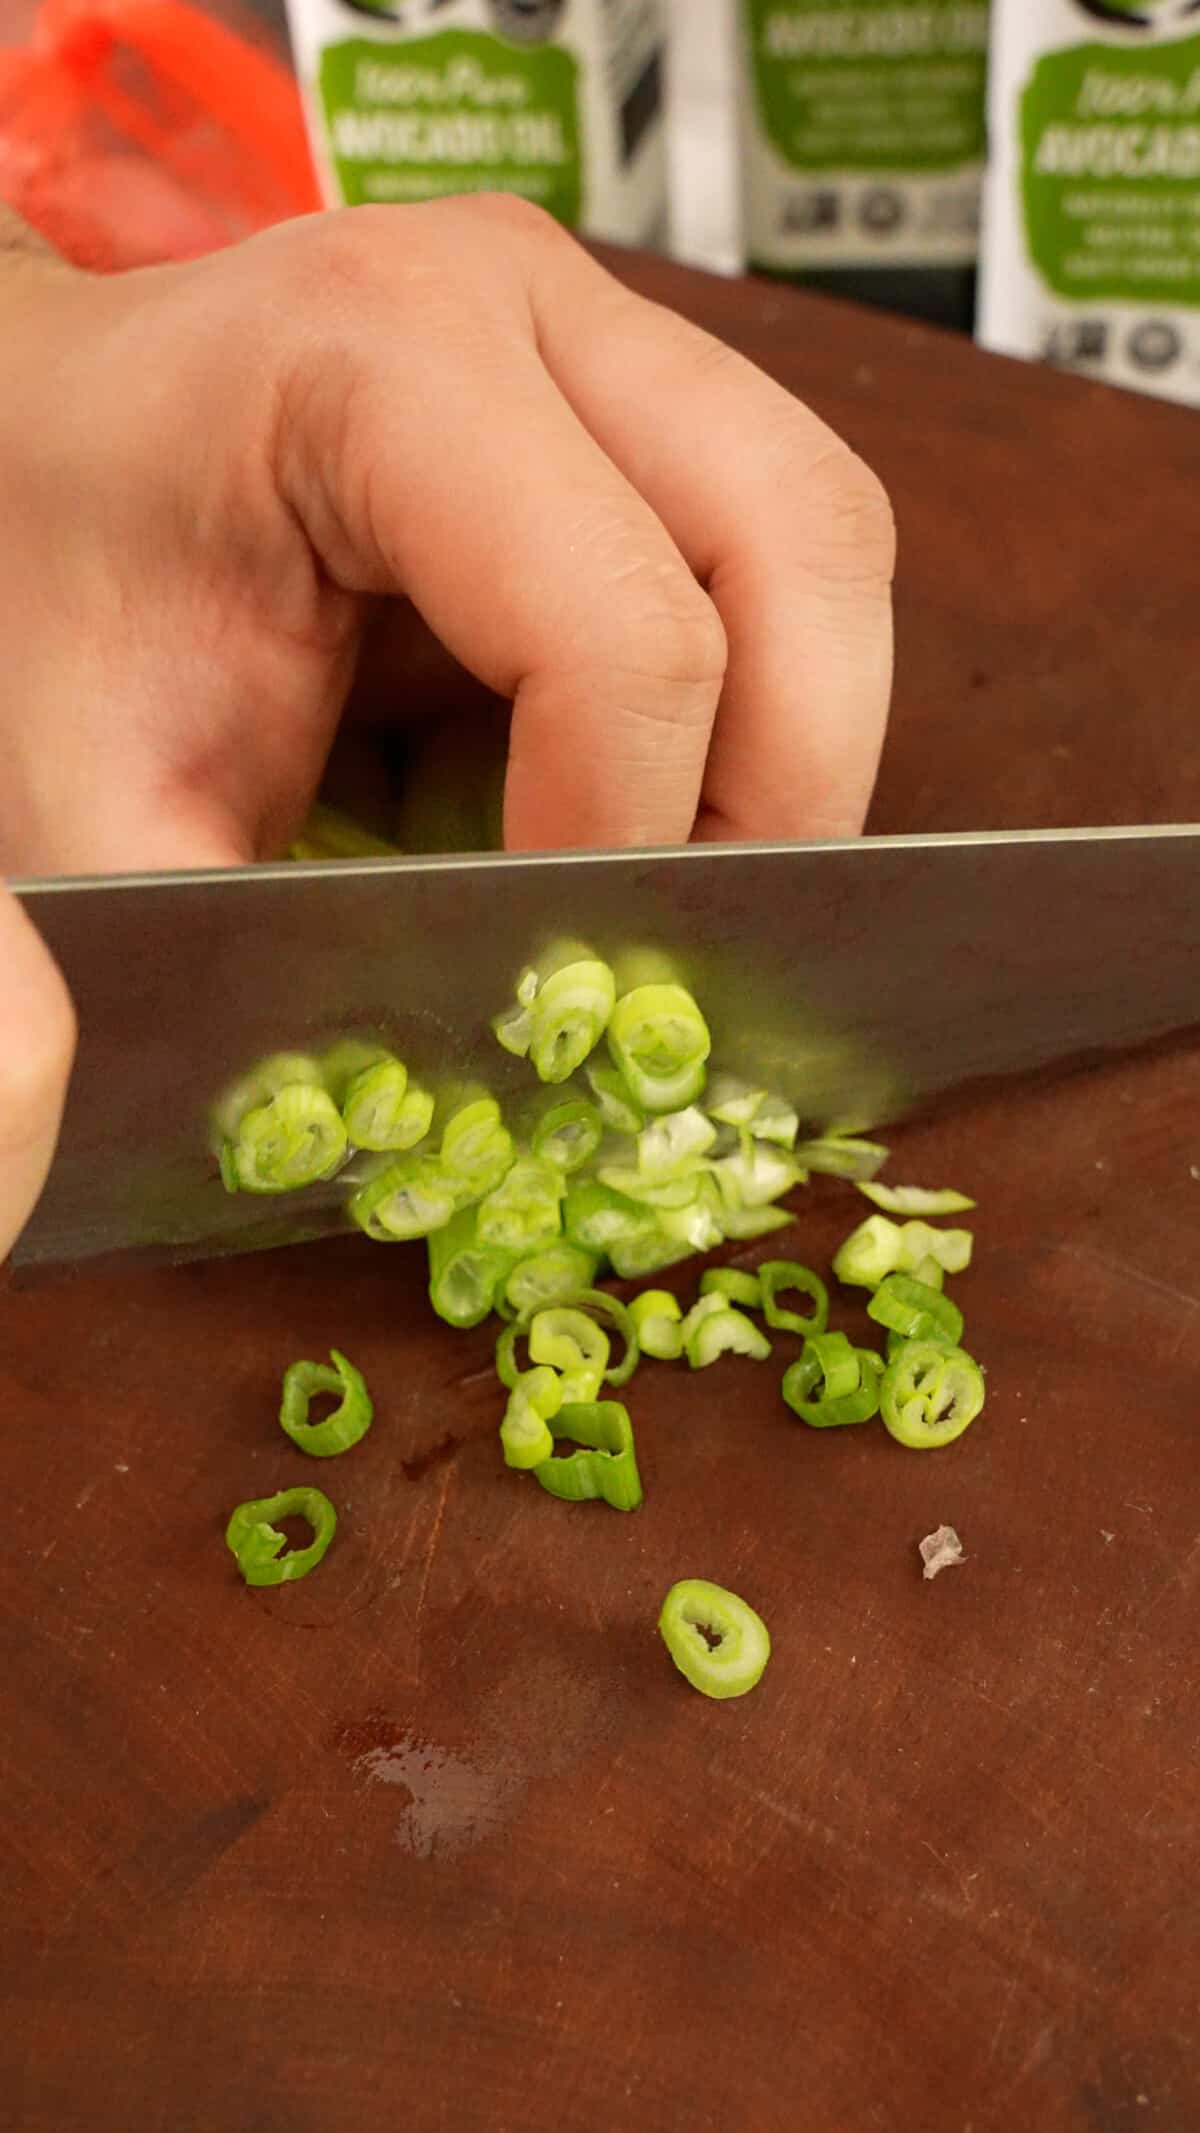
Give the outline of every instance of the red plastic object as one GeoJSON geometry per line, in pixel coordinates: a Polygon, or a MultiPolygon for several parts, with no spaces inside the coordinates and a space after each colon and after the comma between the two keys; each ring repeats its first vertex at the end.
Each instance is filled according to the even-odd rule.
{"type": "Polygon", "coordinates": [[[25,48],[0,54],[0,195],[74,262],[104,271],[200,255],[290,216],[315,210],[321,206],[294,75],[257,32],[226,10],[223,20],[182,0],[44,0],[25,48]]]}

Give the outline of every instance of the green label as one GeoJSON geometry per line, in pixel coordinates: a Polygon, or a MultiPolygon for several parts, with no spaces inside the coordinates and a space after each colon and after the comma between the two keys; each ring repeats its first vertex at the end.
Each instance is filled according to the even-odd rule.
{"type": "Polygon", "coordinates": [[[980,160],[983,154],[988,9],[980,0],[856,0],[746,0],[760,122],[777,153],[793,168],[806,171],[944,171],[980,160]]]}
{"type": "Polygon", "coordinates": [[[524,195],[572,227],[580,223],[583,206],[577,64],[571,53],[551,45],[519,50],[484,32],[451,30],[404,43],[354,39],[324,48],[316,84],[324,110],[331,159],[346,204],[417,200],[466,191],[497,190],[524,195]]]}
{"type": "Polygon", "coordinates": [[[1020,104],[1021,180],[1026,231],[1032,261],[1052,291],[1074,299],[1109,298],[1160,303],[1196,303],[1200,295],[1200,40],[1192,36],[1172,43],[1132,47],[1091,44],[1045,56],[1033,70],[1020,104]]]}

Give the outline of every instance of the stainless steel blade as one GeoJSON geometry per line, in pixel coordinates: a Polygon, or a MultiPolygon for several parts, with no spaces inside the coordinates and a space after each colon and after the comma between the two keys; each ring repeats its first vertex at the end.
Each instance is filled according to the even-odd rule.
{"type": "Polygon", "coordinates": [[[657,853],[383,861],[17,885],[64,971],[80,1011],[80,1047],[54,1172],[14,1256],[19,1267],[67,1264],[116,1253],[180,1259],[304,1239],[345,1226],[343,1183],[273,1201],[225,1194],[208,1148],[208,1110],[222,1087],[269,1051],[317,1048],[349,1032],[385,1035],[416,1071],[484,1074],[498,1094],[531,1078],[494,1043],[488,1018],[510,1000],[517,970],[556,934],[580,935],[633,979],[663,956],[696,991],[713,1027],[714,1059],[789,1093],[814,1125],[849,1119],[877,1126],[948,1093],[1200,1030],[1200,828],[883,839],[815,846],[700,848],[657,853]]]}

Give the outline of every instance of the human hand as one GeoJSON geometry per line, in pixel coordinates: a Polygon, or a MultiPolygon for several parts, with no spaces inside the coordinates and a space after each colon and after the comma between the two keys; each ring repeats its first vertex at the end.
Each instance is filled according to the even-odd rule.
{"type": "Polygon", "coordinates": [[[309,217],[190,264],[95,280],[42,255],[0,257],[6,327],[0,357],[0,620],[8,661],[0,733],[0,864],[11,873],[230,863],[281,851],[304,817],[353,682],[365,626],[383,601],[409,601],[448,650],[488,688],[513,701],[504,831],[512,848],[845,834],[860,828],[873,780],[890,689],[890,518],[878,483],[818,419],[753,367],[679,318],[629,294],[548,219],[513,199],[482,198],[309,217]]]}

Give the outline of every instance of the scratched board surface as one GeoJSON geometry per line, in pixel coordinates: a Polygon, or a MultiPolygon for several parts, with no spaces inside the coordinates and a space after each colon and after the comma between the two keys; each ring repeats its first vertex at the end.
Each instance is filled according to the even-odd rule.
{"type": "MultiPolygon", "coordinates": [[[[488,1333],[456,1335],[430,1321],[419,1254],[351,1242],[129,1281],[89,1279],[0,1297],[6,1527],[0,1575],[1,2122],[15,2133],[382,2133],[400,2124],[424,2133],[910,2133],[998,2133],[1016,2117],[1043,2133],[1190,2133],[1200,2122],[1196,1616],[1200,1581],[1200,1148],[1196,1058],[1180,1052],[979,1107],[901,1136],[892,1174],[977,1192],[978,1262],[955,1287],[990,1386],[987,1414],[945,1454],[906,1454],[879,1429],[810,1434],[779,1403],[780,1368],[725,1360],[703,1375],[647,1364],[630,1391],[648,1500],[636,1517],[558,1505],[499,1464],[488,1333]],[[373,1385],[378,1420],[364,1444],[319,1476],[341,1507],[339,1538],[318,1575],[277,1593],[243,1590],[221,1540],[234,1501],[315,1476],[274,1422],[282,1365],[338,1344],[373,1385]],[[775,1654],[760,1690],[726,1707],[704,1703],[675,1676],[653,1629],[668,1584],[707,1575],[741,1590],[770,1620],[775,1654]],[[926,1584],[916,1542],[944,1520],[959,1528],[968,1560],[926,1584]]],[[[885,830],[1195,817],[1200,788],[1193,695],[1200,615],[1179,541],[1200,477],[1195,418],[990,361],[905,325],[643,264],[635,279],[737,340],[842,426],[890,478],[902,529],[898,703],[874,825],[885,830]]],[[[850,1189],[823,1181],[780,1248],[821,1264],[862,1209],[850,1189]]],[[[865,1332],[862,1307],[840,1299],[838,1323],[865,1332]]]]}

